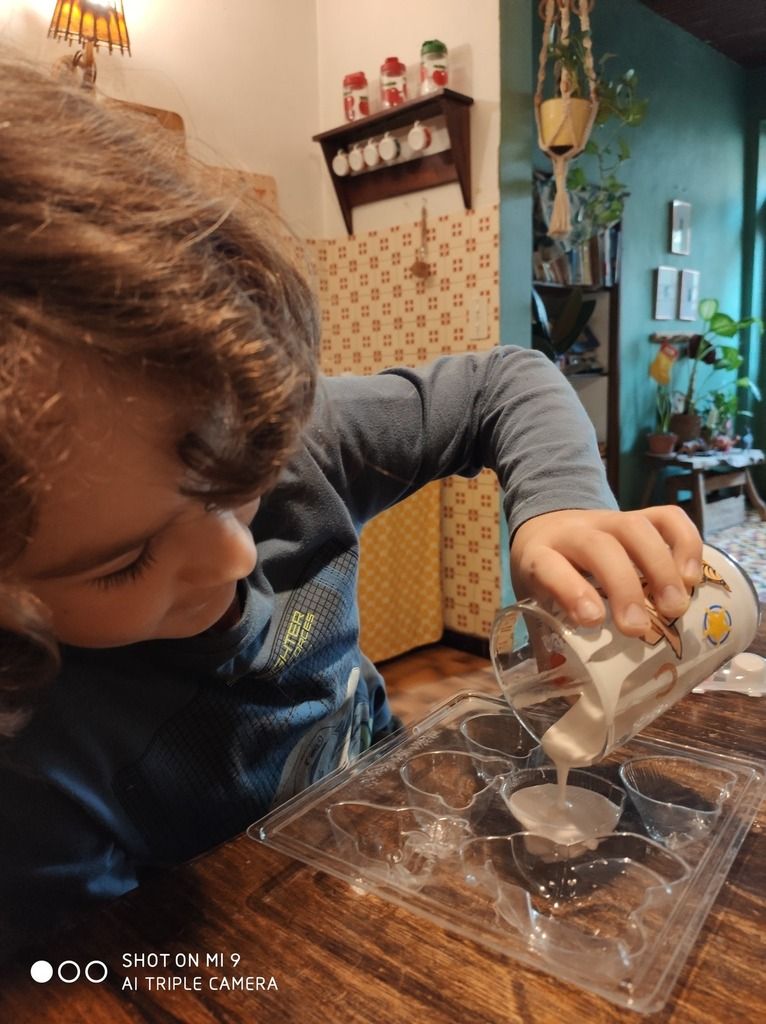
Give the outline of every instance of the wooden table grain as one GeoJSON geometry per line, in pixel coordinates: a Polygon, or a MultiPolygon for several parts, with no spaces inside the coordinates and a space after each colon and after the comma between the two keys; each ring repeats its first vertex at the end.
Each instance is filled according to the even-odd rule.
{"type": "MultiPolygon", "coordinates": [[[[18,956],[0,971],[0,1021],[16,1024],[238,1024],[246,1022],[312,1024],[542,1024],[579,1019],[598,1024],[639,1021],[637,1015],[439,928],[420,917],[241,836],[144,884],[141,888],[82,921],[76,928],[18,956]],[[100,977],[102,961],[109,971],[105,981],[33,981],[29,965],[44,959],[69,977],[91,964],[89,974],[100,977]],[[157,954],[157,967],[137,958],[157,954]]],[[[749,1024],[766,1019],[766,995],[763,984],[766,925],[766,842],[763,808],[743,844],[664,1010],[646,1019],[664,1024],[749,1024]]],[[[691,695],[655,723],[646,733],[761,759],[766,757],[766,700],[727,693],[691,695]]],[[[494,690],[488,668],[455,677],[455,689],[494,690]]],[[[752,648],[766,654],[764,626],[752,648]]]]}

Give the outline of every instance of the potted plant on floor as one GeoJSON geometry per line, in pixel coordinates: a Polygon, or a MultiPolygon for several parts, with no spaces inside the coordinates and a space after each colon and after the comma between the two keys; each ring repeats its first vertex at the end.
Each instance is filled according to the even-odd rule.
{"type": "MultiPolygon", "coordinates": [[[[688,381],[684,390],[674,394],[674,412],[670,419],[670,429],[677,434],[681,442],[701,437],[703,424],[702,414],[716,408],[714,394],[720,394],[719,405],[723,412],[724,396],[737,397],[743,390],[748,392],[758,401],[762,395],[755,383],[747,376],[736,378],[721,385],[716,375],[721,372],[738,370],[744,360],[736,344],[730,343],[743,330],[756,325],[760,336],[764,330],[763,322],[758,317],[748,317],[737,320],[720,311],[718,300],[709,298],[699,303],[699,314],[705,325],[704,332],[689,339],[687,353],[691,361],[688,381]],[[703,367],[710,367],[706,374],[703,367]]],[[[734,411],[738,411],[738,399],[734,411]]]]}
{"type": "Polygon", "coordinates": [[[677,435],[670,430],[670,423],[672,412],[672,401],[669,387],[665,385],[658,385],[656,395],[656,430],[648,435],[648,441],[649,451],[654,454],[668,455],[673,451],[678,440],[677,435]]]}

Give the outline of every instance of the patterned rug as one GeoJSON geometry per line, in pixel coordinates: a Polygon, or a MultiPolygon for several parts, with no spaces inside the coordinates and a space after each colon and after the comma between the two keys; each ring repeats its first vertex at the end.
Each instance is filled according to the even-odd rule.
{"type": "Polygon", "coordinates": [[[707,538],[711,544],[722,549],[738,562],[750,576],[762,600],[766,602],[766,521],[761,521],[754,512],[749,512],[744,524],[708,534],[707,538]]]}

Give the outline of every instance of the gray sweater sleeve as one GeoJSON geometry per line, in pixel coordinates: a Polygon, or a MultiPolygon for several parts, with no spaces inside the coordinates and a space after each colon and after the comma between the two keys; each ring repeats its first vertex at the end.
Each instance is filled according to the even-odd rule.
{"type": "Polygon", "coordinates": [[[508,346],[477,354],[444,357],[420,369],[391,369],[370,377],[343,376],[323,379],[306,441],[325,474],[339,490],[356,521],[362,523],[430,481],[454,474],[472,477],[484,467],[495,470],[504,493],[504,507],[511,534],[528,518],[564,508],[617,508],[607,484],[592,425],[573,390],[561,373],[539,352],[508,346]]]}

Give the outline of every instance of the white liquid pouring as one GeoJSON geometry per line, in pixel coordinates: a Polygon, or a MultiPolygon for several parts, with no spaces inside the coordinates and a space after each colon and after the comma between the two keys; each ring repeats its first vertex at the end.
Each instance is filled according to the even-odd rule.
{"type": "Polygon", "coordinates": [[[594,681],[563,716],[546,730],[541,739],[543,750],[556,767],[557,785],[548,783],[522,788],[513,793],[508,802],[510,811],[526,831],[560,844],[573,844],[615,830],[622,809],[602,794],[580,786],[567,784],[570,769],[590,765],[602,754],[611,730],[619,691],[594,681]]]}

